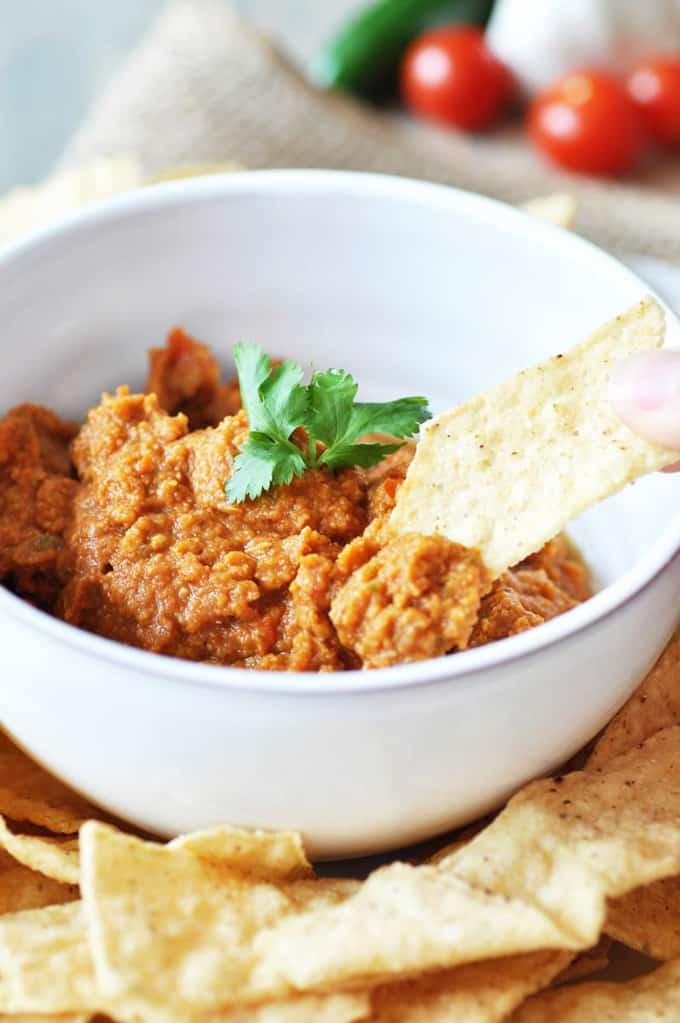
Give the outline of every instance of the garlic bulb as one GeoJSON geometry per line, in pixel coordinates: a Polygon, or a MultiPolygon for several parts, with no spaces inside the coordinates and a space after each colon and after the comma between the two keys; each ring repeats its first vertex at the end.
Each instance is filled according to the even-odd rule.
{"type": "Polygon", "coordinates": [[[634,60],[646,55],[670,51],[680,55],[680,0],[497,0],[487,31],[487,39],[492,49],[513,71],[521,88],[529,94],[544,89],[566,73],[586,67],[595,67],[612,71],[624,71],[634,60]]]}

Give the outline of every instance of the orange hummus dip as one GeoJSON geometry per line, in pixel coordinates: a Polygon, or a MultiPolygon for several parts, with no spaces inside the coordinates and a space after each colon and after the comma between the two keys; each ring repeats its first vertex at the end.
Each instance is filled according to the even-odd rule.
{"type": "Polygon", "coordinates": [[[0,580],[15,593],[75,626],[147,650],[196,661],[258,669],[320,671],[381,667],[439,656],[493,641],[533,627],[573,607],[592,594],[587,571],[566,541],[560,537],[491,584],[480,555],[441,536],[390,535],[386,524],[415,446],[407,444],[373,468],[315,469],[248,502],[229,504],[223,487],[249,429],[236,382],[221,383],[218,363],[206,347],[175,329],[163,349],[153,350],[146,393],[132,395],[125,386],[102,398],[80,430],[38,405],[20,405],[0,420],[0,580]]]}

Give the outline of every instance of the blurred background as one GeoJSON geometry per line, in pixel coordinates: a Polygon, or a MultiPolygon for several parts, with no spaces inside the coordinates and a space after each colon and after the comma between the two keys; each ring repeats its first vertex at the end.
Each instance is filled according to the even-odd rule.
{"type": "Polygon", "coordinates": [[[680,261],[680,0],[195,0],[0,0],[0,196],[15,186],[43,182],[57,163],[59,171],[39,193],[14,194],[0,219],[0,244],[72,208],[164,176],[192,173],[238,163],[249,168],[321,167],[394,173],[462,187],[514,203],[562,192],[574,200],[576,229],[608,249],[680,261]],[[311,70],[307,82],[298,71],[311,70]]]}
{"type": "MultiPolygon", "coordinates": [[[[162,0],[0,0],[0,192],[16,184],[28,184],[43,178],[93,100],[98,89],[131,50],[166,2],[162,0]]],[[[361,5],[355,0],[234,0],[232,5],[272,31],[294,56],[306,61],[344,16],[361,5]]]]}

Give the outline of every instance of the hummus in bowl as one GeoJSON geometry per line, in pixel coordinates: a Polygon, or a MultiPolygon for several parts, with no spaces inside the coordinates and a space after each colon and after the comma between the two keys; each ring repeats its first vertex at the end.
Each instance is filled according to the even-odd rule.
{"type": "Polygon", "coordinates": [[[13,592],[74,626],[145,650],[201,662],[277,671],[336,671],[410,663],[499,640],[539,625],[585,600],[592,594],[587,568],[561,535],[492,582],[479,553],[436,534],[388,535],[389,518],[415,448],[407,442],[369,468],[313,469],[253,500],[231,503],[223,485],[249,432],[237,379],[221,383],[219,363],[206,347],[175,329],[164,348],[153,350],[145,393],[134,395],[123,386],[89,411],[82,428],[41,406],[21,403],[0,420],[0,443],[4,456],[0,487],[0,578],[13,592]]]}

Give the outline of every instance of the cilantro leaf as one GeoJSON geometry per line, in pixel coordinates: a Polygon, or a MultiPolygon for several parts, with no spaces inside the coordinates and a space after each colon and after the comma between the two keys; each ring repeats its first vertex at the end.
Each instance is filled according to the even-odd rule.
{"type": "Polygon", "coordinates": [[[342,370],[330,370],[314,373],[308,388],[309,396],[309,419],[307,425],[309,432],[328,447],[337,443],[344,435],[350,420],[354,399],[359,388],[351,375],[342,370]]]}
{"type": "Polygon", "coordinates": [[[271,360],[258,345],[245,343],[238,343],[234,346],[233,354],[240,385],[242,403],[248,417],[249,426],[252,431],[266,431],[268,426],[268,418],[262,404],[260,396],[260,388],[270,375],[271,369],[271,360]]]}
{"type": "MultiPolygon", "coordinates": [[[[346,370],[331,370],[315,373],[308,387],[309,397],[309,417],[306,424],[307,430],[328,448],[340,445],[345,446],[367,434],[377,432],[387,433],[397,437],[408,437],[417,432],[419,425],[431,417],[424,397],[409,397],[386,403],[354,403],[359,386],[346,370]]],[[[323,464],[329,464],[330,459],[326,458],[323,464]]]]}
{"type": "Polygon", "coordinates": [[[420,425],[432,417],[427,407],[427,400],[423,397],[407,397],[390,402],[382,403],[357,403],[352,408],[349,423],[344,440],[354,440],[369,433],[385,433],[398,437],[408,437],[417,432],[420,425]]]}
{"type": "Polygon", "coordinates": [[[302,452],[293,445],[288,446],[270,438],[265,434],[251,432],[234,463],[234,471],[226,484],[226,496],[231,503],[239,503],[248,498],[255,498],[275,484],[290,483],[294,476],[301,476],[307,467],[302,452]]]}
{"type": "Polygon", "coordinates": [[[399,443],[354,443],[367,434],[379,432],[403,439],[415,434],[422,423],[430,417],[426,398],[408,397],[385,403],[355,403],[358,386],[353,377],[341,368],[314,373],[308,386],[301,384],[305,373],[297,363],[286,361],[272,367],[271,360],[257,345],[242,343],[235,346],[234,354],[244,408],[248,417],[250,433],[235,460],[233,474],[224,486],[228,500],[235,503],[255,498],[274,485],[287,484],[310,468],[324,467],[331,471],[350,466],[370,467],[400,447],[399,443]],[[306,451],[290,438],[299,426],[307,432],[306,451]]]}
{"type": "Polygon", "coordinates": [[[305,421],[308,401],[306,388],[300,386],[304,373],[300,366],[290,361],[285,361],[272,368],[270,359],[256,344],[240,343],[234,347],[234,357],[239,380],[243,405],[248,417],[250,430],[287,440],[292,432],[305,421]]]}
{"type": "Polygon", "coordinates": [[[305,423],[308,409],[308,396],[306,387],[300,386],[304,373],[300,366],[290,361],[284,361],[272,369],[269,377],[259,387],[260,398],[269,418],[269,429],[265,431],[287,440],[295,429],[305,423]]]}
{"type": "Polygon", "coordinates": [[[383,444],[377,443],[363,443],[361,444],[342,444],[327,448],[319,458],[319,464],[333,470],[354,465],[369,467],[378,463],[387,455],[399,449],[402,445],[398,443],[383,444]]]}

